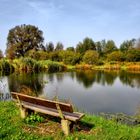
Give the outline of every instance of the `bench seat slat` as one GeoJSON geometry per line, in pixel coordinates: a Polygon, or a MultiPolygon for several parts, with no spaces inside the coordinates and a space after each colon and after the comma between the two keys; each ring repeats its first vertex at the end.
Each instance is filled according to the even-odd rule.
{"type": "Polygon", "coordinates": [[[12,94],[13,99],[17,100],[17,95],[20,101],[23,101],[28,102],[34,104],[43,106],[55,109],[57,109],[56,104],[57,102],[59,105],[61,110],[63,111],[70,112],[72,113],[73,111],[72,105],[68,103],[59,102],[50,100],[44,99],[37,97],[35,97],[27,95],[21,93],[11,92],[12,94]]]}
{"type": "MultiPolygon", "coordinates": [[[[42,106],[33,104],[27,102],[23,102],[23,100],[21,103],[23,107],[33,110],[35,110],[35,111],[50,115],[57,117],[60,117],[58,111],[55,109],[42,106]]],[[[65,118],[65,119],[76,122],[77,121],[81,119],[84,115],[83,113],[75,112],[71,113],[63,111],[62,111],[65,118]]]]}

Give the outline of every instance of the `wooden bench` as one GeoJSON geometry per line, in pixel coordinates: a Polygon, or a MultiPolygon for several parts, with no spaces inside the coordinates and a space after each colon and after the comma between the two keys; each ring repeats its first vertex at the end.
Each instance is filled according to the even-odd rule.
{"type": "Polygon", "coordinates": [[[70,124],[72,124],[80,120],[84,115],[83,113],[75,112],[74,113],[73,108],[71,104],[67,103],[60,102],[56,101],[48,100],[36,97],[34,97],[27,95],[21,93],[11,92],[12,98],[17,102],[20,107],[20,109],[21,117],[24,118],[28,115],[28,111],[31,110],[33,111],[42,113],[57,117],[61,118],[61,126],[63,131],[65,135],[68,135],[70,131],[70,124]]]}

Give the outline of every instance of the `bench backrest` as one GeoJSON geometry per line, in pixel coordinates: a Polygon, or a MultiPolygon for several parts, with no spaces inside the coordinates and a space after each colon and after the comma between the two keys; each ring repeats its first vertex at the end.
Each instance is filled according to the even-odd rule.
{"type": "Polygon", "coordinates": [[[39,105],[45,107],[56,109],[57,109],[56,104],[59,104],[61,111],[69,112],[72,113],[73,111],[72,105],[68,103],[59,102],[50,100],[43,99],[38,97],[35,97],[27,95],[21,93],[11,92],[12,98],[17,100],[19,99],[22,103],[22,101],[37,105],[39,105]]]}

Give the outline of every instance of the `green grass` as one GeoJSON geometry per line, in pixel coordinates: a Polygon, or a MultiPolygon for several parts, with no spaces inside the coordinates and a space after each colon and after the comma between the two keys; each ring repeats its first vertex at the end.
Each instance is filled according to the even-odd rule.
{"type": "MultiPolygon", "coordinates": [[[[97,116],[86,115],[82,120],[79,126],[81,128],[75,128],[74,133],[71,133],[69,137],[65,137],[61,131],[61,127],[60,129],[53,131],[56,132],[52,134],[48,134],[46,133],[40,134],[37,130],[35,134],[33,131],[26,131],[25,132],[24,127],[29,128],[33,127],[33,130],[37,127],[39,126],[39,129],[41,129],[40,123],[39,122],[34,124],[33,126],[29,126],[24,120],[20,119],[19,109],[16,106],[14,102],[10,101],[11,102],[0,102],[0,140],[45,140],[49,139],[64,140],[62,139],[71,140],[76,140],[74,139],[81,140],[139,140],[140,138],[140,126],[129,126],[120,124],[110,120],[107,120],[101,117],[97,116]]],[[[47,128],[53,126],[57,126],[59,123],[53,119],[51,120],[47,120],[44,126],[47,128]]],[[[52,127],[50,130],[55,128],[52,127]]]]}

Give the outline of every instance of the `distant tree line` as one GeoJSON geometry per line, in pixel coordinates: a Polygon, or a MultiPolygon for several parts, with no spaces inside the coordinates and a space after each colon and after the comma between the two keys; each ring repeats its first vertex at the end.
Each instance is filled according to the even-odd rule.
{"type": "MultiPolygon", "coordinates": [[[[63,62],[66,64],[69,64],[74,65],[79,63],[82,62],[89,64],[102,64],[104,60],[105,61],[121,61],[119,62],[128,61],[135,62],[140,61],[140,39],[136,40],[137,39],[128,40],[124,41],[118,48],[113,40],[104,40],[96,42],[95,42],[90,38],[86,37],[82,42],[80,42],[74,47],[71,46],[66,48],[61,42],[59,42],[55,45],[54,46],[53,42],[47,42],[45,46],[44,43],[43,31],[39,30],[38,27],[31,25],[23,25],[17,26],[11,29],[8,34],[7,41],[6,57],[9,59],[13,59],[21,57],[30,57],[37,60],[50,60],[54,61],[63,62]]],[[[3,58],[3,54],[1,50],[0,53],[0,59],[3,58]]]]}

